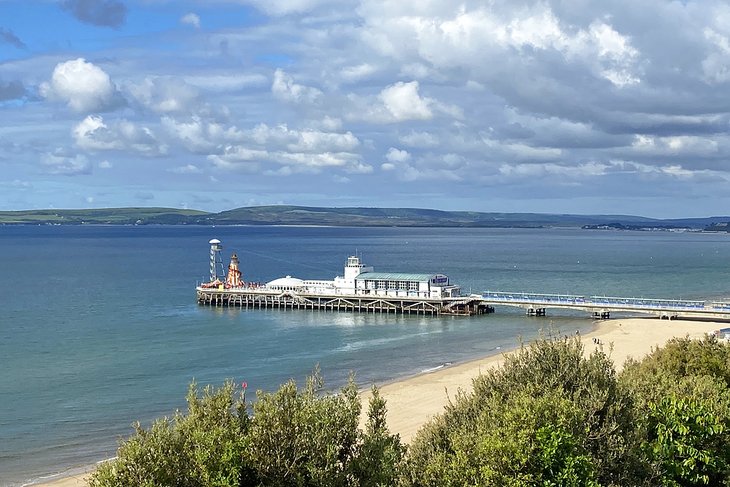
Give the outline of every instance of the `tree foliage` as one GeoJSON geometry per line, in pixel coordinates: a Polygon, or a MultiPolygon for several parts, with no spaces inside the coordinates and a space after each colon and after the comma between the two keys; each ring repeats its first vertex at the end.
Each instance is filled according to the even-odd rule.
{"type": "Polygon", "coordinates": [[[628,363],[620,379],[622,385],[634,398],[637,414],[641,419],[636,425],[641,437],[641,450],[645,457],[644,461],[650,470],[652,482],[671,486],[730,485],[730,347],[710,336],[699,340],[685,338],[673,339],[640,362],[632,361],[628,363]]]}
{"type": "Polygon", "coordinates": [[[397,435],[391,435],[385,426],[385,405],[376,390],[371,401],[367,431],[357,429],[361,407],[356,387],[351,379],[337,394],[324,394],[322,380],[317,370],[300,391],[294,381],[289,381],[273,393],[257,391],[258,401],[251,407],[246,403],[244,395],[235,393],[233,382],[228,382],[219,389],[205,388],[201,398],[194,383],[189,389],[187,414],[177,412],[172,419],[165,418],[157,421],[147,430],[135,424],[135,434],[120,445],[117,458],[100,466],[90,479],[90,487],[158,486],[202,487],[207,486],[367,486],[394,485],[405,450],[397,435]]]}
{"type": "Polygon", "coordinates": [[[474,378],[472,392],[459,391],[444,411],[423,426],[408,449],[386,428],[387,405],[375,387],[372,392],[364,430],[358,429],[361,402],[353,378],[337,393],[326,393],[317,370],[301,389],[291,380],[272,393],[257,391],[257,401],[251,405],[231,381],[218,388],[189,386],[187,412],[156,421],[147,430],[136,424],[134,435],[120,446],[117,459],[102,465],[91,477],[91,487],[151,486],[352,486],[359,487],[410,486],[655,486],[730,486],[730,346],[711,337],[702,340],[676,339],[639,361],[629,361],[619,375],[608,355],[600,349],[587,354],[578,338],[545,338],[508,355],[503,366],[474,378]]]}
{"type": "Polygon", "coordinates": [[[658,403],[651,403],[649,407],[647,448],[649,456],[659,468],[662,484],[669,487],[712,485],[721,485],[727,479],[729,458],[728,445],[727,419],[712,411],[704,401],[696,399],[686,399],[673,396],[663,399],[658,403]]]}
{"type": "Polygon", "coordinates": [[[217,390],[209,386],[204,389],[200,398],[196,383],[191,384],[187,396],[188,414],[176,413],[173,418],[165,418],[155,421],[149,430],[142,428],[139,423],[135,423],[135,434],[120,446],[117,459],[100,465],[90,480],[91,487],[158,486],[200,487],[205,486],[233,487],[239,485],[240,476],[244,466],[244,453],[246,449],[248,418],[237,413],[245,409],[243,397],[234,398],[234,384],[229,381],[217,390]]]}
{"type": "Polygon", "coordinates": [[[254,405],[249,448],[245,455],[255,467],[259,483],[266,485],[281,486],[331,485],[336,486],[347,485],[352,463],[357,454],[358,440],[357,429],[360,411],[360,405],[355,384],[351,380],[338,395],[317,396],[322,386],[319,374],[309,378],[304,389],[299,391],[294,381],[289,381],[273,394],[262,392],[257,394],[258,400],[254,405]]]}
{"type": "Polygon", "coordinates": [[[408,462],[409,483],[416,485],[587,485],[628,483],[636,471],[625,467],[637,464],[633,454],[633,417],[630,398],[618,388],[615,370],[608,356],[599,350],[586,357],[579,338],[543,339],[508,356],[503,367],[492,370],[474,379],[472,394],[460,393],[442,416],[425,427],[414,440],[408,462]]]}

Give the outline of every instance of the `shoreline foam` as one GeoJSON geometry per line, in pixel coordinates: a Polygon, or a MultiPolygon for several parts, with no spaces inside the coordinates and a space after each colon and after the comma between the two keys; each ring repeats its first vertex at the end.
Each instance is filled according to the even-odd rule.
{"type": "MultiPolygon", "coordinates": [[[[419,374],[380,385],[380,394],[386,401],[388,411],[387,420],[391,432],[398,433],[404,442],[409,443],[420,427],[433,417],[443,411],[449,400],[454,398],[459,390],[470,391],[473,378],[481,372],[503,364],[505,356],[521,346],[517,343],[508,350],[495,350],[494,354],[461,363],[447,364],[419,374]]],[[[699,339],[706,334],[723,327],[721,322],[678,320],[662,320],[651,318],[624,318],[597,322],[593,330],[580,336],[587,354],[601,346],[608,352],[618,372],[629,357],[639,360],[672,338],[688,336],[699,339]],[[600,339],[600,344],[593,343],[594,338],[600,339]]],[[[83,479],[96,465],[88,467],[81,473],[51,481],[45,481],[32,484],[37,487],[85,487],[89,484],[83,479]]],[[[367,411],[367,401],[370,396],[370,390],[366,389],[359,394],[363,401],[363,412],[367,411]]],[[[364,413],[361,426],[364,422],[364,413]]]]}

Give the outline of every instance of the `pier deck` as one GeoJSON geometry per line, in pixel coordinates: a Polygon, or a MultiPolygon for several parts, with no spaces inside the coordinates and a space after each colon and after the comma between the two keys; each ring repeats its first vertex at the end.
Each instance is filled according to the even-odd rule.
{"type": "Polygon", "coordinates": [[[367,295],[329,295],[274,291],[263,288],[234,288],[230,289],[206,288],[198,286],[196,290],[199,305],[261,309],[268,308],[323,310],[359,312],[429,315],[457,315],[468,316],[486,314],[494,311],[495,306],[506,306],[522,308],[529,316],[546,316],[548,309],[561,309],[583,311],[599,319],[608,319],[612,313],[646,314],[665,319],[687,318],[730,319],[730,303],[711,301],[632,298],[526,293],[494,292],[449,298],[427,298],[407,296],[367,295]]]}
{"type": "Polygon", "coordinates": [[[730,303],[724,302],[693,300],[630,298],[598,296],[585,296],[550,294],[495,292],[487,292],[480,295],[473,295],[480,297],[483,303],[489,306],[508,306],[524,308],[529,316],[545,316],[547,308],[576,310],[590,312],[594,317],[605,319],[615,312],[650,314],[661,318],[672,319],[682,317],[691,318],[730,319],[730,303]]]}
{"type": "Polygon", "coordinates": [[[426,298],[407,296],[369,295],[331,295],[298,293],[290,291],[280,292],[259,288],[238,288],[224,289],[196,287],[197,300],[200,305],[248,308],[273,308],[323,310],[382,313],[433,315],[468,315],[486,314],[494,310],[478,296],[466,296],[451,298],[426,298]]]}

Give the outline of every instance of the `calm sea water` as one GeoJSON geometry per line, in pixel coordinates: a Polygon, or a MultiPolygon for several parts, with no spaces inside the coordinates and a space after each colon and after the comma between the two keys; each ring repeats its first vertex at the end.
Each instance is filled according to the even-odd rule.
{"type": "Polygon", "coordinates": [[[196,305],[194,287],[208,272],[208,239],[216,237],[223,241],[225,264],[233,250],[239,254],[245,279],[264,282],[284,275],[328,279],[340,274],[346,257],[357,252],[378,271],[443,272],[467,291],[520,291],[640,297],[723,298],[730,296],[730,239],[729,235],[584,231],[576,229],[455,229],[228,227],[4,227],[0,227],[0,486],[18,485],[114,455],[117,439],[131,432],[130,424],[137,419],[145,423],[184,407],[184,397],[190,380],[218,385],[228,378],[247,381],[250,388],[272,390],[291,377],[300,381],[319,363],[329,388],[341,386],[353,370],[361,386],[417,374],[446,362],[459,362],[516,345],[518,335],[530,339],[546,326],[568,331],[591,328],[591,320],[581,315],[528,318],[510,309],[498,309],[496,314],[476,317],[413,317],[308,311],[213,309],[196,305]]]}

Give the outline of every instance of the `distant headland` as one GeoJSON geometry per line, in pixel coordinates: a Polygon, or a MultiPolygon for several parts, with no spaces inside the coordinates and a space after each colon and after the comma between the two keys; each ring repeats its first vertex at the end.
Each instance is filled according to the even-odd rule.
{"type": "Polygon", "coordinates": [[[504,228],[578,227],[591,230],[688,231],[728,232],[730,228],[730,216],[675,219],[659,219],[626,215],[594,215],[452,211],[412,208],[338,207],[316,207],[275,205],[244,207],[214,213],[197,210],[153,207],[100,208],[96,209],[54,209],[11,211],[0,211],[0,225],[243,225],[298,225],[380,227],[437,227],[504,228]]]}

